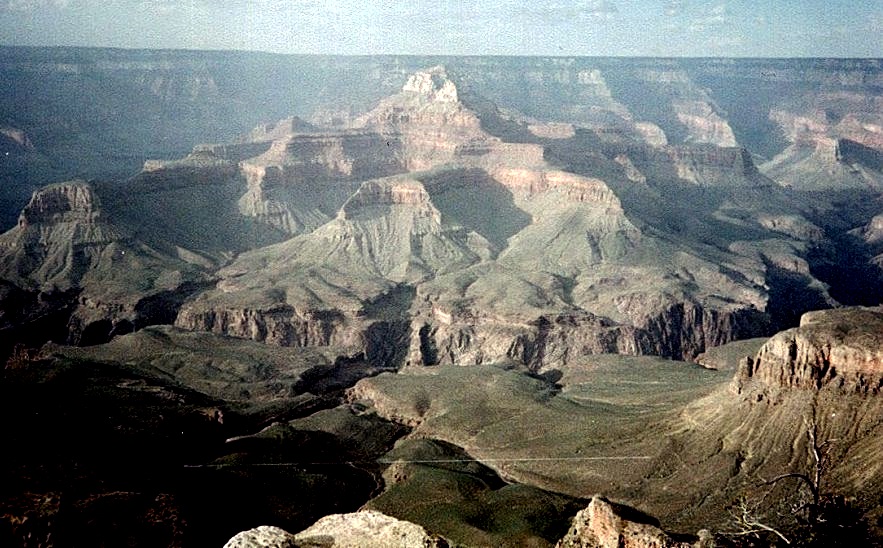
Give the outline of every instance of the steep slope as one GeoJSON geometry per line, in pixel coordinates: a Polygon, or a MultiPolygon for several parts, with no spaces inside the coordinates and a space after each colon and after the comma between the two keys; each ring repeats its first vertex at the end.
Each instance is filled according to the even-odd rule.
{"type": "Polygon", "coordinates": [[[820,390],[831,387],[844,392],[877,395],[883,386],[883,309],[848,308],[844,309],[806,313],[801,319],[800,326],[777,334],[762,347],[755,358],[747,361],[740,370],[737,385],[753,380],[769,388],[796,388],[820,390]]]}
{"type": "Polygon", "coordinates": [[[129,233],[106,221],[99,200],[91,185],[82,181],[74,181],[47,187],[36,193],[21,214],[17,226],[0,237],[0,278],[32,294],[67,294],[73,312],[68,323],[69,341],[87,344],[101,341],[115,333],[130,331],[136,327],[174,317],[177,304],[205,279],[201,269],[180,259],[166,255],[140,242],[129,233]]]}
{"type": "Polygon", "coordinates": [[[831,295],[839,301],[851,305],[875,305],[882,301],[880,290],[883,273],[873,258],[879,253],[871,241],[861,238],[862,227],[873,224],[873,216],[879,213],[883,196],[883,148],[880,138],[879,94],[860,88],[849,92],[828,91],[811,94],[771,112],[770,119],[779,125],[791,144],[772,160],[762,165],[761,169],[778,183],[791,190],[797,200],[802,214],[824,229],[828,243],[819,247],[813,260],[814,273],[831,287],[831,295]]]}
{"type": "MultiPolygon", "coordinates": [[[[414,327],[410,356],[412,363],[483,363],[509,359],[539,367],[585,353],[616,352],[692,357],[705,348],[737,338],[761,335],[806,309],[832,303],[823,284],[814,278],[804,256],[825,238],[821,230],[795,211],[795,201],[758,172],[745,150],[710,147],[657,147],[609,142],[593,147],[578,135],[570,139],[582,145],[563,143],[548,146],[546,155],[568,172],[543,164],[514,169],[503,163],[486,170],[511,195],[512,205],[530,216],[530,223],[516,233],[506,234],[505,248],[493,262],[435,280],[418,288],[418,302],[426,302],[414,327]]],[[[475,230],[489,232],[474,221],[475,230]]]]}

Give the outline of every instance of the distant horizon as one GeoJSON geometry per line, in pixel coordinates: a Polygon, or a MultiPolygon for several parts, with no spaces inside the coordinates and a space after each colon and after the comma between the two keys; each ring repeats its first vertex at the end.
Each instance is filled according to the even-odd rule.
{"type": "Polygon", "coordinates": [[[182,52],[205,53],[235,53],[268,55],[286,57],[326,57],[349,58],[394,57],[410,57],[414,58],[429,57],[478,58],[508,58],[581,59],[654,59],[677,60],[686,59],[695,60],[852,60],[883,61],[883,53],[877,57],[796,56],[787,57],[777,56],[718,56],[682,55],[678,56],[652,55],[545,54],[467,54],[433,53],[418,54],[410,53],[370,53],[358,54],[336,53],[286,53],[263,50],[212,48],[147,47],[102,46],[80,45],[25,45],[0,43],[0,48],[73,50],[114,50],[132,52],[182,52]]]}
{"type": "Polygon", "coordinates": [[[477,0],[468,3],[457,0],[413,0],[407,4],[389,0],[362,2],[355,0],[102,0],[0,0],[0,35],[9,46],[114,48],[140,50],[241,51],[291,55],[374,56],[436,56],[713,58],[786,59],[814,58],[871,59],[883,57],[883,0],[856,3],[845,0],[780,0],[774,3],[740,0],[552,0],[539,6],[522,0],[477,0]]]}

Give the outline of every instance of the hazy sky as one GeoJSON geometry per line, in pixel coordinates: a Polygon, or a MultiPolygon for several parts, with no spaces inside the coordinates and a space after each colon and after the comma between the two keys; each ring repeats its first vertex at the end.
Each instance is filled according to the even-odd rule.
{"type": "Polygon", "coordinates": [[[333,0],[0,0],[0,44],[109,46],[131,48],[249,49],[285,53],[383,54],[624,55],[659,56],[794,56],[883,57],[883,0],[613,0],[551,1],[496,0],[492,1],[426,0],[375,1],[333,0]]]}

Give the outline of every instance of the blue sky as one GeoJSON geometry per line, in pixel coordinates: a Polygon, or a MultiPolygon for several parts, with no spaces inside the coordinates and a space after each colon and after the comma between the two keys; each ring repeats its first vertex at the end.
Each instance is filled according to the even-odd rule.
{"type": "Polygon", "coordinates": [[[548,1],[498,0],[494,1],[416,0],[383,1],[323,0],[0,0],[0,45],[71,45],[137,48],[246,49],[281,53],[534,55],[802,57],[883,57],[883,0],[618,0],[548,1]]]}

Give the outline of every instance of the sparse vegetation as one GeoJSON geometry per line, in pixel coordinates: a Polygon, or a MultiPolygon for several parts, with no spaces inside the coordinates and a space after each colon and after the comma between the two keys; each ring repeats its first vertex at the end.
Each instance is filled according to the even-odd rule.
{"type": "Polygon", "coordinates": [[[732,520],[732,531],[722,533],[738,546],[771,546],[784,545],[796,547],[817,548],[841,546],[846,547],[870,546],[872,538],[869,527],[860,510],[852,506],[847,497],[830,491],[826,483],[831,463],[830,458],[836,439],[821,440],[815,405],[810,416],[804,419],[808,463],[805,471],[782,473],[757,485],[762,494],[753,497],[743,496],[729,510],[732,520]],[[797,483],[789,488],[788,482],[797,483]]]}

